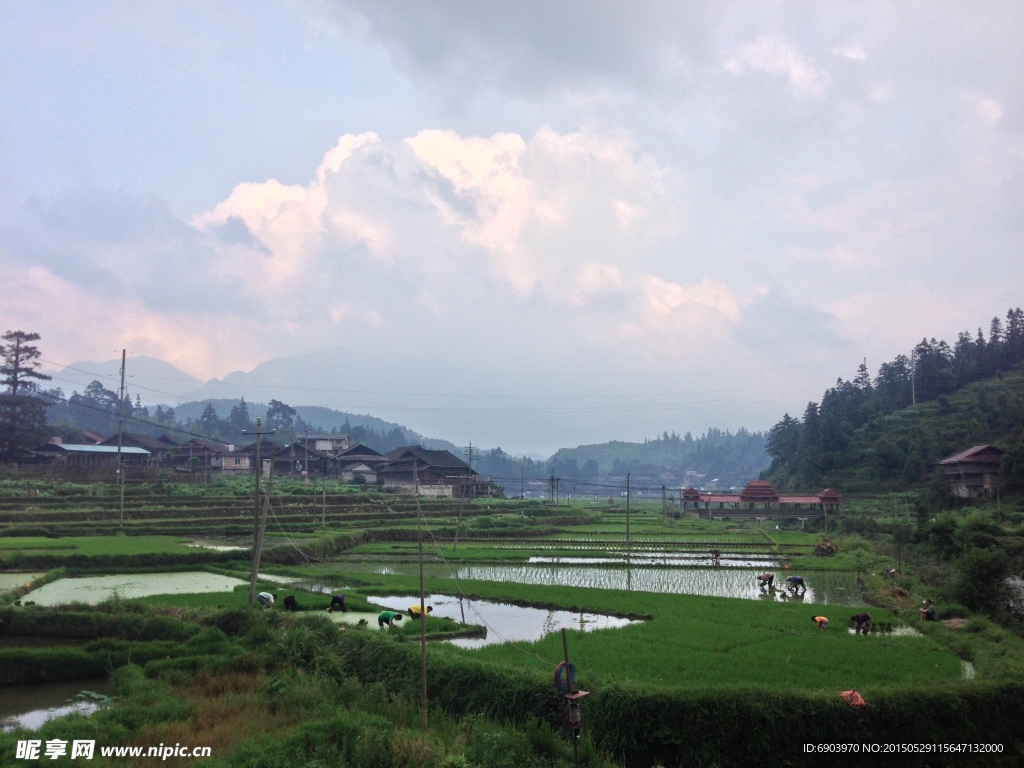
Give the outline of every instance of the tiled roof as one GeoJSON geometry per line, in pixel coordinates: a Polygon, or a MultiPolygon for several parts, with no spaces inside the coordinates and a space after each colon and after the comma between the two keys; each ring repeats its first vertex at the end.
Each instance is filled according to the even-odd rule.
{"type": "MultiPolygon", "coordinates": [[[[48,451],[52,452],[87,453],[111,455],[115,455],[119,452],[117,446],[109,446],[74,444],[48,444],[35,450],[41,452],[48,451]]],[[[122,454],[142,455],[150,455],[150,451],[141,448],[130,446],[122,446],[121,451],[122,454]]]]}
{"type": "Polygon", "coordinates": [[[982,453],[990,451],[995,452],[995,456],[1001,456],[1004,452],[1000,449],[991,445],[978,445],[950,456],[940,461],[940,465],[957,463],[969,460],[982,453]]]}

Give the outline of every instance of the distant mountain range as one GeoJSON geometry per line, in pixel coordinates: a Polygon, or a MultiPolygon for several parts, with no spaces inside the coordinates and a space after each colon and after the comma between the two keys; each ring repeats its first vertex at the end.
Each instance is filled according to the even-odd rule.
{"type": "MultiPolygon", "coordinates": [[[[239,371],[204,383],[163,360],[147,356],[133,356],[126,361],[126,388],[131,399],[138,395],[154,410],[157,404],[174,408],[177,420],[198,419],[208,403],[212,403],[219,418],[226,418],[242,396],[254,389],[265,392],[265,402],[246,400],[251,418],[264,416],[270,399],[288,402],[289,391],[336,390],[338,386],[336,370],[324,367],[323,361],[340,351],[335,349],[311,355],[280,359],[261,364],[248,373],[239,371]],[[295,368],[301,369],[302,379],[310,386],[294,387],[295,368]]],[[[347,422],[351,428],[361,426],[383,433],[399,429],[409,441],[431,449],[446,449],[458,454],[463,450],[450,441],[425,436],[405,426],[367,414],[358,414],[322,406],[292,406],[304,421],[324,430],[341,429],[347,422]]],[[[53,374],[52,386],[61,388],[67,397],[76,391],[80,393],[93,381],[99,381],[108,389],[116,392],[120,385],[120,358],[103,361],[78,361],[53,374]]]]}

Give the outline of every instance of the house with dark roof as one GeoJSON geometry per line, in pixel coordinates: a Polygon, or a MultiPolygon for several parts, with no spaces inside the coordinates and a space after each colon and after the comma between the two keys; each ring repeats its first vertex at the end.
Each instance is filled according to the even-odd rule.
{"type": "Polygon", "coordinates": [[[360,443],[345,450],[335,456],[336,468],[341,479],[346,482],[363,482],[374,485],[377,481],[377,467],[386,462],[386,458],[373,449],[360,443]]]}
{"type": "Polygon", "coordinates": [[[328,451],[317,450],[304,440],[298,440],[284,447],[275,453],[275,472],[287,474],[292,473],[311,473],[326,474],[331,466],[332,456],[328,451]]]}
{"type": "MultiPolygon", "coordinates": [[[[35,449],[36,456],[52,463],[61,464],[70,467],[86,468],[106,466],[117,466],[118,450],[116,446],[109,446],[74,444],[66,444],[55,438],[49,443],[35,449]]],[[[149,462],[150,452],[142,448],[123,445],[120,452],[122,464],[126,466],[146,466],[149,462]]]]}
{"type": "MultiPolygon", "coordinates": [[[[155,456],[173,451],[178,448],[180,442],[165,435],[158,437],[136,433],[122,433],[121,438],[121,445],[143,448],[155,456]]],[[[102,441],[98,445],[111,446],[117,446],[119,436],[115,435],[102,441]]]]}
{"type": "Polygon", "coordinates": [[[459,495],[459,490],[472,484],[480,476],[469,465],[447,450],[429,450],[417,445],[398,448],[386,454],[386,462],[377,473],[379,482],[405,492],[418,492],[423,495],[438,496],[448,496],[459,495]]]}
{"type": "Polygon", "coordinates": [[[947,457],[938,462],[945,475],[952,495],[966,499],[995,496],[1000,487],[1000,471],[1001,459],[1004,451],[993,445],[977,445],[947,457]]]}

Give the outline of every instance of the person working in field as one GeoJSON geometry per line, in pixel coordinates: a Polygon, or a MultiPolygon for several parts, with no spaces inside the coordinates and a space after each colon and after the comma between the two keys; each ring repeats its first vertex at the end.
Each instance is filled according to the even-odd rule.
{"type": "Polygon", "coordinates": [[[816,624],[819,629],[823,632],[828,623],[827,617],[821,616],[813,616],[812,619],[816,624]]]}
{"type": "MultiPolygon", "coordinates": [[[[421,610],[420,605],[416,604],[408,607],[408,611],[409,615],[413,618],[421,618],[421,610]]],[[[433,607],[428,605],[425,609],[426,613],[425,615],[429,615],[433,611],[433,607]]]]}
{"type": "Polygon", "coordinates": [[[717,549],[712,549],[710,553],[712,565],[721,565],[721,552],[717,549]]]}
{"type": "Polygon", "coordinates": [[[807,588],[804,580],[801,576],[793,575],[787,578],[787,586],[794,594],[799,590],[806,591],[807,588]]]}
{"type": "Polygon", "coordinates": [[[256,598],[259,603],[262,607],[266,607],[274,604],[275,600],[275,596],[273,594],[266,592],[261,592],[257,594],[256,598]]]}
{"type": "Polygon", "coordinates": [[[922,619],[928,621],[937,621],[937,609],[932,600],[930,599],[924,599],[924,608],[918,609],[922,619]]]}
{"type": "Polygon", "coordinates": [[[378,622],[379,628],[383,629],[386,626],[390,628],[394,626],[393,622],[397,621],[401,621],[403,617],[401,613],[393,612],[395,611],[385,610],[378,615],[378,622]]]}
{"type": "Polygon", "coordinates": [[[291,594],[285,596],[283,603],[285,609],[292,612],[296,611],[298,606],[296,598],[291,594]]]}
{"type": "Polygon", "coordinates": [[[851,617],[851,621],[855,624],[854,632],[855,634],[860,633],[867,635],[871,630],[873,620],[871,614],[867,613],[860,613],[851,617]]]}
{"type": "Polygon", "coordinates": [[[329,606],[327,610],[332,613],[335,608],[343,612],[347,611],[345,600],[346,600],[345,595],[337,594],[333,595],[329,606]]]}
{"type": "Polygon", "coordinates": [[[774,574],[769,573],[765,573],[760,575],[757,577],[759,585],[762,589],[771,589],[773,586],[774,578],[774,574]]]}

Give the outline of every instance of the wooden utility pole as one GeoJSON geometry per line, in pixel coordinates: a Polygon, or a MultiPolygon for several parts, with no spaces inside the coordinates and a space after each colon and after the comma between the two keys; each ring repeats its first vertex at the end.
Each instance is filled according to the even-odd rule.
{"type": "Polygon", "coordinates": [[[574,764],[575,768],[579,768],[579,756],[578,733],[577,729],[571,726],[574,722],[573,711],[573,706],[574,700],[568,697],[573,694],[568,650],[567,645],[567,640],[566,629],[562,628],[561,633],[562,637],[564,658],[566,674],[566,689],[567,721],[570,727],[573,747],[574,764]]]}
{"type": "MultiPolygon", "coordinates": [[[[262,540],[262,531],[260,511],[260,480],[262,473],[261,450],[262,429],[261,418],[257,416],[256,423],[256,440],[255,463],[256,461],[254,512],[253,561],[248,603],[249,607],[253,607],[255,600],[255,593],[262,540]]],[[[263,520],[263,525],[265,525],[266,514],[264,511],[263,520]]],[[[272,476],[273,462],[270,469],[272,476]]],[[[242,430],[243,435],[247,430],[242,430]]]]}
{"type": "Polygon", "coordinates": [[[631,473],[627,473],[627,487],[626,510],[626,540],[627,548],[629,548],[631,544],[630,531],[630,500],[631,496],[630,491],[630,487],[631,473]]]}
{"type": "Polygon", "coordinates": [[[122,359],[119,396],[119,415],[117,457],[116,461],[117,465],[117,478],[120,486],[119,527],[123,529],[124,509],[124,469],[122,463],[122,448],[123,420],[125,393],[125,372],[126,350],[122,349],[122,359]]]}
{"type": "Polygon", "coordinates": [[[666,491],[666,486],[663,484],[661,489],[662,493],[662,505],[663,521],[667,519],[667,514],[666,491]]]}
{"type": "Polygon", "coordinates": [[[912,395],[912,406],[916,406],[916,348],[912,350],[911,359],[911,373],[912,395]]]}
{"type": "Polygon", "coordinates": [[[423,732],[427,731],[428,725],[426,660],[426,617],[424,579],[422,520],[423,516],[419,498],[418,471],[415,462],[413,468],[416,506],[417,506],[417,522],[419,566],[420,615],[421,637],[421,702],[422,726],[423,732]]]}
{"type": "MultiPolygon", "coordinates": [[[[456,552],[463,516],[466,494],[466,488],[465,483],[463,483],[456,528],[453,543],[453,553],[456,552]]],[[[414,476],[415,474],[415,466],[414,468],[414,476]]]]}

